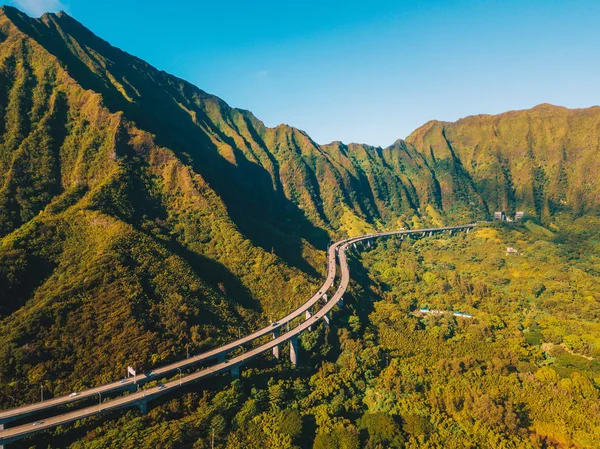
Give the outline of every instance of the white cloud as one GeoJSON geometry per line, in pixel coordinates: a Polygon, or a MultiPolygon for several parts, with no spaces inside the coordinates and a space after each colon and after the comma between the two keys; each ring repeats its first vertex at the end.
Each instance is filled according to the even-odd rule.
{"type": "Polygon", "coordinates": [[[44,12],[55,12],[66,9],[65,5],[59,0],[12,0],[12,3],[17,7],[28,14],[37,17],[41,16],[44,12]]]}
{"type": "Polygon", "coordinates": [[[269,76],[269,74],[267,70],[260,70],[255,73],[256,77],[260,80],[264,80],[268,78],[269,76]]]}

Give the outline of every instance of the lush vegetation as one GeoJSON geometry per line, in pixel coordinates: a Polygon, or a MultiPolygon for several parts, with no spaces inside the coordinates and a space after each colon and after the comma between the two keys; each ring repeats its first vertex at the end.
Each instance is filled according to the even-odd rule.
{"type": "Polygon", "coordinates": [[[65,434],[71,448],[130,447],[179,447],[210,448],[213,435],[216,448],[470,448],[474,447],[531,448],[598,447],[600,422],[600,354],[599,303],[600,219],[585,217],[574,222],[564,221],[552,231],[535,224],[483,227],[467,235],[444,235],[413,241],[390,239],[356,253],[352,263],[353,282],[349,304],[337,312],[331,329],[324,324],[302,338],[301,366],[296,370],[266,358],[245,369],[241,380],[217,379],[197,391],[165,400],[144,416],[133,410],[110,421],[91,420],[75,434],[65,434]],[[470,313],[472,318],[417,313],[420,308],[470,313]],[[506,254],[507,245],[518,249],[518,254],[506,254]]]}
{"type": "Polygon", "coordinates": [[[544,104],[528,110],[510,112],[498,115],[481,115],[464,118],[454,123],[431,121],[414,132],[407,138],[407,142],[419,149],[427,164],[437,175],[440,195],[439,202],[444,210],[452,209],[454,202],[470,203],[472,208],[477,206],[477,200],[481,199],[488,207],[511,212],[524,210],[533,215],[547,219],[563,210],[578,215],[592,211],[598,214],[600,178],[600,165],[598,140],[600,107],[573,110],[544,104]]]}
{"type": "MultiPolygon", "coordinates": [[[[0,23],[5,38],[0,51],[0,72],[2,76],[0,154],[0,400],[3,408],[37,400],[41,386],[50,397],[121,376],[127,364],[146,369],[184,355],[187,347],[192,353],[228,340],[301,302],[317,285],[325,255],[299,236],[288,241],[301,256],[287,260],[244,235],[229,214],[226,206],[209,184],[170,150],[156,144],[153,137],[125,119],[122,114],[108,111],[97,94],[82,89],[46,50],[15,27],[13,21],[30,20],[7,7],[12,20],[2,13],[0,23]]],[[[273,242],[281,242],[281,230],[272,231],[273,242]]]]}
{"type": "Polygon", "coordinates": [[[488,217],[496,210],[526,210],[530,219],[524,224],[479,229],[470,236],[441,237],[412,242],[390,241],[364,253],[352,268],[354,302],[338,314],[333,329],[322,326],[302,338],[304,363],[297,372],[264,359],[232,384],[222,379],[180,398],[170,398],[143,417],[132,411],[109,422],[92,419],[75,431],[56,430],[64,447],[207,447],[214,431],[217,447],[594,447],[600,439],[598,417],[599,352],[598,303],[599,109],[571,110],[544,105],[528,111],[473,117],[454,123],[431,122],[386,149],[354,144],[317,145],[306,133],[286,125],[268,128],[254,116],[109,45],[64,13],[32,19],[13,8],[3,6],[0,12],[0,408],[36,401],[41,386],[49,397],[122,376],[126,365],[148,368],[236,337],[293,308],[314,292],[324,271],[324,248],[329,240],[384,229],[464,222],[488,217]],[[413,313],[418,307],[471,313],[473,318],[413,313]],[[505,254],[509,245],[519,254],[505,254]]]}

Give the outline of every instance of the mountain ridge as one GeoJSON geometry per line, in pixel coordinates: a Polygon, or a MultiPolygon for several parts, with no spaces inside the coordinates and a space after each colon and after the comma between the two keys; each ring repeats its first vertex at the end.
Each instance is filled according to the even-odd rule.
{"type": "MultiPolygon", "coordinates": [[[[210,126],[208,133],[217,147],[232,147],[231,143],[226,140],[223,143],[223,137],[234,138],[233,147],[242,148],[251,144],[262,146],[261,142],[252,142],[253,137],[239,135],[244,131],[239,129],[235,123],[236,119],[230,115],[241,115],[250,127],[246,126],[247,130],[251,133],[258,133],[261,138],[266,134],[274,134],[285,139],[288,144],[295,145],[294,136],[302,136],[302,139],[308,139],[308,144],[313,147],[315,152],[320,152],[322,148],[331,148],[332,144],[319,145],[311,139],[306,132],[287,125],[281,124],[274,128],[267,127],[249,111],[230,107],[226,102],[201,90],[181,79],[167,74],[134,57],[135,61],[169,79],[173,79],[182,83],[182,89],[191,91],[195,96],[197,92],[206,102],[203,112],[209,115],[208,121],[204,120],[205,128],[210,126]],[[223,121],[223,124],[214,123],[214,112],[217,112],[217,121],[223,121]],[[221,128],[224,123],[225,129],[221,128]]],[[[506,117],[523,114],[525,111],[550,110],[554,111],[561,110],[561,107],[541,104],[537,107],[530,110],[516,111],[510,111],[496,116],[487,115],[469,116],[455,122],[456,126],[460,126],[464,123],[468,123],[478,120],[488,120],[495,116],[493,120],[501,120],[506,117]]],[[[124,109],[131,119],[143,128],[148,130],[160,138],[162,133],[156,129],[156,124],[144,123],[145,118],[140,118],[139,114],[132,116],[131,111],[127,112],[127,104],[112,105],[108,102],[109,107],[116,111],[124,109]]],[[[330,211],[327,217],[323,217],[323,214],[318,211],[314,204],[309,205],[303,205],[302,208],[310,207],[316,215],[320,215],[319,226],[324,224],[323,219],[325,219],[325,223],[330,222],[335,229],[339,220],[339,212],[330,211]]],[[[424,130],[432,127],[436,123],[443,123],[445,127],[453,122],[447,122],[431,121],[416,130],[408,137],[401,141],[414,146],[414,141],[415,137],[424,130]]],[[[182,100],[178,99],[178,105],[185,110],[187,114],[191,114],[194,122],[198,124],[198,111],[194,109],[193,105],[184,105],[182,100]]],[[[76,24],[76,28],[83,30],[85,35],[96,37],[78,22],[67,14],[63,14],[63,18],[68,24],[72,23],[76,24]]],[[[226,159],[235,164],[239,163],[239,158],[235,156],[236,151],[229,149],[226,155],[226,159]]],[[[101,40],[103,46],[110,48],[112,53],[120,55],[121,53],[129,57],[129,55],[113,47],[105,41],[101,40]]],[[[205,177],[209,183],[214,186],[218,184],[218,180],[210,179],[210,174],[204,173],[205,177]]],[[[274,173],[272,169],[267,168],[273,183],[277,184],[276,179],[277,173],[274,173]]],[[[117,90],[121,90],[118,86],[122,86],[124,91],[127,91],[127,82],[118,82],[117,84],[117,90]]],[[[133,95],[125,92],[122,96],[131,102],[133,95]]],[[[167,147],[175,147],[178,145],[173,142],[164,142],[167,147]]],[[[54,28],[62,26],[53,19],[52,21],[54,28]]],[[[101,92],[101,88],[94,91],[100,91],[105,99],[108,96],[106,92],[101,92]]],[[[534,212],[539,215],[542,212],[539,207],[534,212]]],[[[217,187],[220,196],[226,193],[217,187]]],[[[406,209],[408,214],[413,213],[418,211],[406,209]]],[[[48,15],[49,18],[58,18],[58,15],[48,15]]],[[[593,111],[593,108],[578,110],[581,111],[593,111]]],[[[364,206],[359,212],[359,217],[364,211],[364,206]]],[[[423,153],[424,149],[419,147],[419,152],[423,153]]],[[[481,211],[488,213],[487,207],[481,211]]],[[[352,144],[353,147],[359,146],[362,144],[352,144]]],[[[261,192],[268,196],[270,192],[261,192]]],[[[209,157],[205,152],[202,157],[209,157]]],[[[397,148],[403,144],[401,143],[395,147],[397,148]]],[[[387,148],[394,148],[394,144],[387,148]]],[[[112,77],[118,80],[119,76],[112,77]]],[[[246,177],[246,174],[242,174],[241,177],[246,177]]],[[[517,208],[515,204],[511,209],[517,208]]],[[[438,201],[438,206],[442,205],[438,201]]],[[[370,209],[374,209],[371,204],[370,209]]],[[[60,53],[58,50],[54,53],[60,53]]],[[[176,100],[173,97],[171,101],[176,100]]],[[[164,119],[164,115],[160,118],[164,119]]],[[[483,202],[487,202],[486,198],[483,202]]],[[[367,215],[367,222],[369,218],[367,215]]]]}

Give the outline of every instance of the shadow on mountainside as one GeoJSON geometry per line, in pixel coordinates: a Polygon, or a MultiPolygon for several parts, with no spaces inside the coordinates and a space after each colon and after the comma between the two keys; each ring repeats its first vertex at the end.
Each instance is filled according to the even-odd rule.
{"type": "Polygon", "coordinates": [[[189,83],[155,69],[146,63],[108,44],[66,14],[49,14],[36,21],[11,8],[7,8],[6,13],[15,24],[57,58],[70,74],[82,87],[101,94],[104,103],[111,112],[123,111],[126,117],[142,129],[154,134],[156,143],[173,150],[180,160],[189,165],[208,182],[212,189],[222,198],[231,217],[244,235],[267,251],[272,251],[292,265],[314,275],[314,270],[302,258],[302,238],[318,248],[324,248],[328,240],[327,233],[310,222],[302,211],[280,191],[274,190],[272,180],[267,170],[248,159],[219,128],[219,117],[210,117],[204,110],[213,105],[222,105],[230,110],[220,99],[207,94],[189,83]],[[233,160],[228,160],[220,154],[215,138],[233,147],[233,160]],[[264,226],[256,226],[265,221],[278,232],[265,232],[264,226]]]}

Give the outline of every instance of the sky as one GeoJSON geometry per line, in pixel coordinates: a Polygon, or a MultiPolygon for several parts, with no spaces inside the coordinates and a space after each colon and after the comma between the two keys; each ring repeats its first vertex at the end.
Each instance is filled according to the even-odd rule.
{"type": "Polygon", "coordinates": [[[587,107],[600,104],[600,3],[596,0],[467,0],[353,1],[304,0],[296,2],[231,0],[227,2],[190,0],[162,1],[102,0],[7,0],[11,4],[36,17],[45,11],[64,10],[110,43],[225,100],[229,105],[250,110],[269,127],[285,123],[306,131],[318,144],[337,140],[387,146],[432,119],[454,121],[465,116],[483,113],[493,114],[548,103],[571,107],[587,107]]]}

